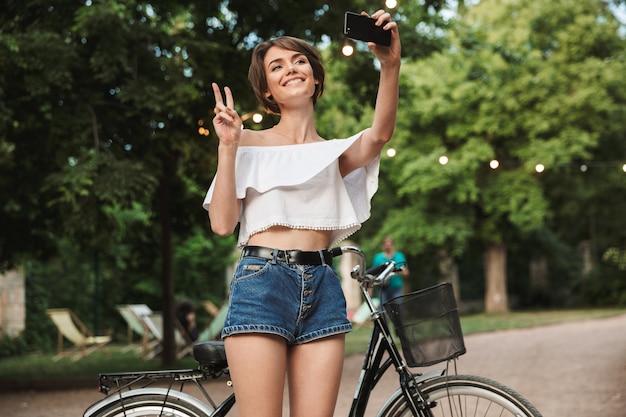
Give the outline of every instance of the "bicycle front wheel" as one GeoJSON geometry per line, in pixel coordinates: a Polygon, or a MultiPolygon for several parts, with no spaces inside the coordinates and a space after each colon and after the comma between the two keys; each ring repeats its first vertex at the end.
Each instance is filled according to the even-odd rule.
{"type": "Polygon", "coordinates": [[[210,410],[195,405],[191,402],[170,395],[153,393],[144,393],[126,398],[122,400],[112,401],[93,406],[83,415],[91,417],[208,417],[210,414],[210,410]]]}
{"type": "MultiPolygon", "coordinates": [[[[431,405],[430,412],[433,417],[541,417],[540,413],[531,403],[515,391],[497,382],[484,377],[463,375],[457,375],[446,377],[439,377],[429,381],[420,386],[420,390],[427,401],[431,405]]],[[[411,416],[411,411],[402,392],[398,391],[388,401],[379,415],[383,417],[390,417],[411,416]]]]}

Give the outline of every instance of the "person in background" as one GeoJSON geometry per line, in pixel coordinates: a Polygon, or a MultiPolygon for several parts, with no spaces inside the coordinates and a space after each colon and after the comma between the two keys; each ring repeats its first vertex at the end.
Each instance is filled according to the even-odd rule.
{"type": "Polygon", "coordinates": [[[404,280],[408,278],[409,274],[409,269],[407,264],[405,255],[401,252],[396,250],[394,240],[392,237],[388,236],[382,241],[382,251],[376,254],[375,255],[372,262],[372,268],[390,261],[394,261],[399,266],[404,268],[398,273],[394,274],[387,279],[384,284],[380,286],[380,297],[381,307],[388,301],[403,294],[404,280]]]}
{"type": "Polygon", "coordinates": [[[194,305],[190,301],[184,300],[177,303],[175,313],[177,319],[187,334],[190,340],[195,342],[199,338],[199,333],[196,322],[196,318],[194,305]]]}
{"type": "Polygon", "coordinates": [[[227,316],[222,333],[239,417],[281,417],[285,387],[288,382],[290,417],[332,417],[337,399],[344,359],[345,334],[351,330],[340,280],[333,266],[331,248],[356,231],[370,215],[371,199],[377,188],[380,153],[393,134],[397,112],[401,58],[398,28],[388,12],[380,10],[371,15],[376,25],[391,33],[391,46],[368,43],[369,48],[380,64],[379,87],[371,126],[345,139],[326,140],[319,135],[315,125],[314,108],[324,89],[325,72],[318,50],[303,40],[285,35],[260,43],[253,51],[248,78],[258,100],[268,113],[279,115],[281,119],[273,127],[260,130],[243,129],[242,120],[235,108],[232,90],[213,83],[215,102],[213,126],[219,141],[217,148],[217,172],[202,204],[208,212],[212,232],[227,237],[239,226],[238,246],[242,253],[231,282],[227,316]]]}

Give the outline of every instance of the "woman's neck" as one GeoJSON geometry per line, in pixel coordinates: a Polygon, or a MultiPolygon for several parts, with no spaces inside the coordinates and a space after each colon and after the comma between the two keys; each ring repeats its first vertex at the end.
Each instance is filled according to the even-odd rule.
{"type": "Polygon", "coordinates": [[[314,142],[318,141],[322,139],[317,132],[313,120],[299,119],[294,119],[292,118],[286,119],[282,117],[278,124],[271,128],[273,134],[280,136],[290,143],[296,144],[314,142]]]}
{"type": "Polygon", "coordinates": [[[276,134],[284,137],[291,143],[298,144],[318,141],[322,139],[316,131],[314,115],[312,105],[311,108],[304,109],[302,108],[281,108],[281,117],[279,121],[271,130],[276,134]]]}

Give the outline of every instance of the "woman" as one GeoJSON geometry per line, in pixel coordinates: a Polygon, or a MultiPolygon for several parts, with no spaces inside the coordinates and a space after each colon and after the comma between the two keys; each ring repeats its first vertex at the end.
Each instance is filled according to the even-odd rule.
{"type": "Polygon", "coordinates": [[[212,230],[223,237],[232,234],[239,222],[239,246],[243,251],[231,284],[228,315],[222,332],[240,416],[275,417],[282,414],[285,373],[288,381],[291,417],[332,416],[337,398],[343,364],[345,335],[352,328],[346,316],[345,300],[328,249],[358,229],[369,216],[370,200],[376,190],[380,151],[392,136],[396,119],[400,62],[400,44],[397,26],[382,9],[371,15],[378,25],[391,32],[392,42],[388,48],[370,43],[369,48],[380,62],[380,82],[372,126],[348,139],[326,141],[318,135],[314,122],[314,107],[324,88],[324,69],[317,51],[303,40],[282,36],[258,45],[253,52],[249,78],[257,97],[267,111],[280,115],[280,121],[270,129],[258,131],[242,129],[241,118],[234,109],[234,100],[230,88],[224,87],[225,103],[219,86],[212,84],[216,102],[213,125],[219,139],[217,172],[203,205],[208,211],[212,230]]]}

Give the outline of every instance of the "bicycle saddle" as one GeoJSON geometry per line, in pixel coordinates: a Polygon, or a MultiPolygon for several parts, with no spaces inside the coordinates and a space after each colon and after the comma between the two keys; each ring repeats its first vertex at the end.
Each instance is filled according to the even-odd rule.
{"type": "Polygon", "coordinates": [[[201,342],[194,345],[193,352],[194,359],[201,365],[210,370],[217,371],[221,371],[228,367],[223,341],[208,341],[206,342],[201,342]]]}

